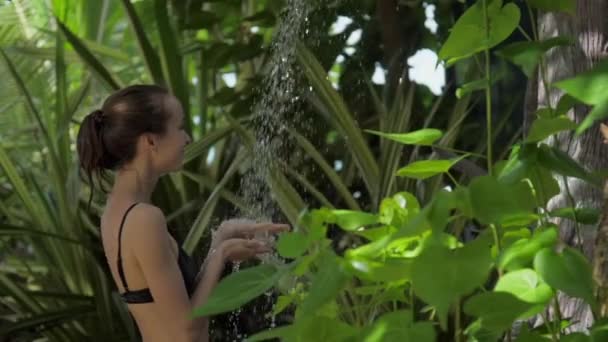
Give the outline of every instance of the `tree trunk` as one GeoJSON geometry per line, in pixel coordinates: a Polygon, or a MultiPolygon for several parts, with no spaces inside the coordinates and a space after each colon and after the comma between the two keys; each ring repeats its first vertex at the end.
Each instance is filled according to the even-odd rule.
{"type": "MultiPolygon", "coordinates": [[[[575,45],[552,49],[547,55],[546,70],[540,70],[540,75],[544,75],[549,84],[563,79],[572,77],[593,67],[605,54],[608,18],[608,4],[603,0],[577,0],[576,16],[560,13],[540,13],[538,19],[539,38],[542,40],[557,36],[566,36],[575,39],[575,45]]],[[[548,144],[559,147],[586,168],[591,171],[608,168],[608,148],[602,142],[598,123],[579,137],[574,137],[573,132],[564,132],[549,140],[548,144]]],[[[603,198],[601,190],[575,178],[565,178],[558,174],[557,178],[562,192],[548,203],[548,210],[564,207],[579,207],[602,208],[603,198]]],[[[588,258],[592,258],[597,227],[580,225],[580,230],[573,221],[565,219],[553,221],[560,227],[560,236],[563,242],[572,246],[580,247],[588,258]]],[[[584,330],[590,326],[593,320],[588,306],[578,299],[572,299],[560,294],[560,306],[563,317],[577,323],[571,329],[577,331],[584,330]]],[[[555,108],[562,94],[558,89],[552,88],[547,91],[544,86],[542,76],[538,79],[538,105],[545,108],[549,102],[555,108]]],[[[577,106],[567,114],[577,123],[581,122],[589,112],[589,108],[585,106],[577,106]]]]}

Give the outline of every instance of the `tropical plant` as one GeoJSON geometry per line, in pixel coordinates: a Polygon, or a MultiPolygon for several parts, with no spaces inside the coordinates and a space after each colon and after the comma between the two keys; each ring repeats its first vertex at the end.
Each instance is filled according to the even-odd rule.
{"type": "MultiPolygon", "coordinates": [[[[378,205],[367,211],[329,207],[303,212],[294,231],[282,234],[277,243],[278,253],[290,262],[263,264],[225,278],[214,291],[208,303],[195,311],[197,315],[216,314],[239,306],[275,286],[281,293],[272,315],[295,307],[294,323],[256,334],[250,341],[280,338],[290,341],[332,340],[339,341],[433,341],[439,339],[483,341],[512,340],[511,329],[515,322],[543,313],[544,326],[521,329],[517,341],[564,340],[599,341],[605,339],[605,323],[600,316],[589,262],[578,249],[560,245],[558,229],[550,220],[556,216],[588,224],[598,223],[599,212],[590,208],[570,207],[547,211],[547,202],[561,190],[552,173],[577,178],[599,188],[603,184],[599,173],[590,172],[562,151],[542,142],[548,137],[566,130],[581,132],[603,116],[600,86],[605,75],[605,65],[556,85],[572,96],[599,107],[580,126],[563,115],[576,101],[567,96],[557,107],[539,111],[528,135],[511,146],[509,157],[497,160],[493,159],[492,85],[497,82],[490,69],[490,51],[508,37],[520,24],[520,11],[516,4],[493,0],[478,0],[457,20],[439,55],[451,65],[467,58],[482,58],[482,78],[462,85],[460,94],[479,90],[484,94],[487,115],[486,174],[471,177],[464,185],[452,178],[455,188],[435,191],[426,205],[422,205],[415,194],[396,187],[396,193],[378,191],[379,177],[362,143],[354,141],[351,153],[371,195],[381,194],[378,205]],[[588,333],[568,333],[569,318],[559,316],[558,292],[582,299],[592,308],[598,320],[588,333]],[[329,237],[338,227],[347,237],[336,245],[329,237]],[[544,313],[549,306],[556,311],[558,320],[549,320],[544,313]],[[472,234],[464,234],[470,226],[476,227],[472,234]]],[[[324,73],[311,54],[302,46],[299,59],[317,92],[311,100],[342,134],[352,139],[362,139],[341,101],[325,80],[324,73]]],[[[567,43],[568,39],[558,38],[548,42],[530,41],[505,46],[499,54],[528,71],[533,69],[550,47],[567,43]]],[[[471,156],[464,152],[458,159],[415,161],[398,170],[396,176],[425,180],[435,175],[446,174],[461,159],[471,156]]],[[[445,136],[440,130],[426,129],[405,133],[373,132],[384,138],[401,144],[427,146],[445,136]]],[[[529,6],[547,9],[548,4],[529,0],[529,6]]],[[[560,10],[564,4],[555,2],[549,9],[560,10]]]]}

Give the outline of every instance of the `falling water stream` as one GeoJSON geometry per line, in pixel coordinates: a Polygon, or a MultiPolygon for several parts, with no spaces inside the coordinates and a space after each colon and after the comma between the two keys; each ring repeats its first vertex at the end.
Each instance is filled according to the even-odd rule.
{"type": "MultiPolygon", "coordinates": [[[[301,98],[297,84],[298,80],[298,69],[296,65],[296,41],[305,37],[308,32],[308,17],[313,7],[309,0],[287,0],[274,36],[270,49],[270,59],[265,70],[263,82],[258,89],[260,96],[253,107],[252,124],[255,134],[255,145],[249,168],[241,183],[241,196],[249,206],[246,210],[242,210],[238,215],[256,221],[268,221],[280,219],[278,206],[274,201],[271,190],[266,180],[271,167],[280,167],[278,161],[287,161],[291,157],[286,150],[289,139],[287,129],[289,124],[298,120],[299,115],[296,106],[301,98]]],[[[263,326],[272,327],[276,326],[275,317],[267,317],[274,304],[275,294],[270,290],[252,309],[257,323],[261,317],[266,317],[263,326]]],[[[240,324],[242,309],[230,313],[229,326],[231,330],[226,337],[233,341],[241,341],[247,337],[240,324]]],[[[237,271],[240,265],[235,265],[233,271],[237,271]]],[[[276,255],[269,258],[277,259],[276,255]]]]}

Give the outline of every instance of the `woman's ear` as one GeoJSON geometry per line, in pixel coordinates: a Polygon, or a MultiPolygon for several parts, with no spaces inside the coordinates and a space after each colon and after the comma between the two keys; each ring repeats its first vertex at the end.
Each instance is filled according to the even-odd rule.
{"type": "Polygon", "coordinates": [[[600,123],[600,131],[602,135],[604,144],[608,144],[608,125],[603,124],[605,123],[600,123]]]}
{"type": "Polygon", "coordinates": [[[143,134],[142,134],[141,138],[142,142],[147,149],[149,149],[156,150],[157,146],[157,143],[156,138],[153,134],[147,133],[143,134]]]}

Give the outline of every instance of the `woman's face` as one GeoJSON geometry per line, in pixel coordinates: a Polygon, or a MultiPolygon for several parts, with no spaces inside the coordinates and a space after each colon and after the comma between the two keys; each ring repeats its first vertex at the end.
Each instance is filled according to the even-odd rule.
{"type": "Polygon", "coordinates": [[[181,169],[183,163],[184,153],[186,145],[190,143],[191,139],[188,134],[184,131],[184,116],[183,109],[179,101],[173,95],[168,95],[164,102],[167,110],[170,114],[165,134],[158,137],[155,156],[155,165],[163,174],[181,169]]]}

